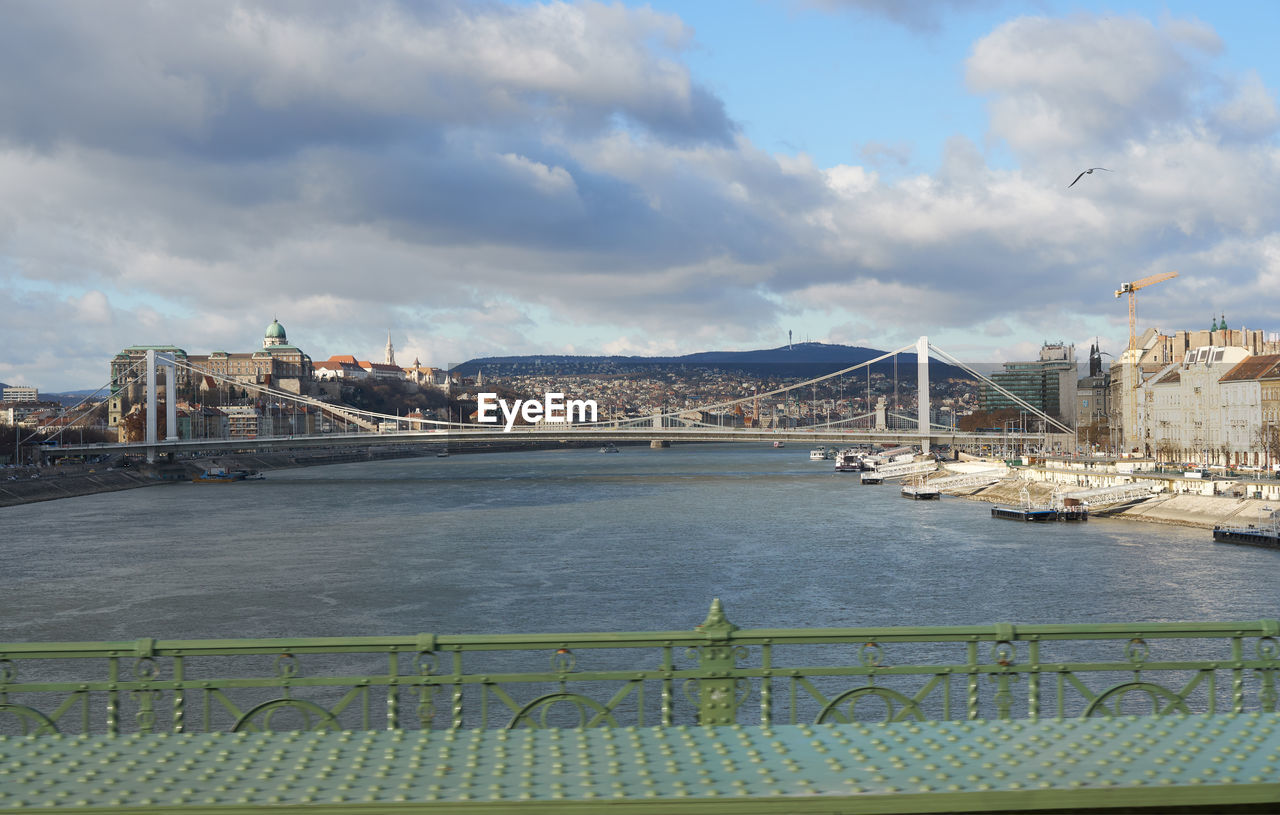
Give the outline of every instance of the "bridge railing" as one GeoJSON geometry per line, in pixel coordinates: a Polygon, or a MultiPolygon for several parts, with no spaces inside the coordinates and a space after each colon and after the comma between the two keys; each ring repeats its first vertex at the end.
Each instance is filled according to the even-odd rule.
{"type": "Polygon", "coordinates": [[[1280,622],[953,626],[920,628],[739,629],[727,620],[717,600],[706,620],[692,631],[617,633],[160,641],[0,644],[0,734],[95,733],[297,730],[532,728],[994,719],[1276,711],[1280,622]]]}

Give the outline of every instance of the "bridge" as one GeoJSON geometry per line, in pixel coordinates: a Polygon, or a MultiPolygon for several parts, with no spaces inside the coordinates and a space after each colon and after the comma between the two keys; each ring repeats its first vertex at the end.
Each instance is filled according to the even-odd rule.
{"type": "Polygon", "coordinates": [[[399,637],[31,643],[0,644],[0,814],[66,810],[95,813],[418,812],[853,813],[1136,811],[1273,811],[1280,802],[1280,718],[1277,714],[1280,621],[793,629],[740,629],[716,600],[700,625],[680,631],[465,635],[422,633],[399,637]]]}
{"type": "Polygon", "coordinates": [[[922,338],[915,343],[858,364],[761,394],[636,418],[564,424],[543,423],[510,427],[403,417],[357,409],[222,376],[176,359],[173,355],[152,350],[127,373],[130,378],[110,383],[115,390],[139,381],[145,382],[146,428],[144,441],[128,443],[65,444],[42,451],[49,457],[110,453],[144,453],[150,462],[167,453],[265,450],[287,448],[402,445],[431,443],[451,446],[519,442],[542,443],[565,441],[588,442],[773,442],[811,444],[918,446],[923,453],[942,443],[969,449],[988,447],[1020,452],[1037,447],[1074,448],[1074,430],[1031,405],[922,338]],[[692,416],[725,416],[736,408],[749,407],[763,399],[777,398],[870,368],[874,364],[912,350],[917,357],[916,416],[896,414],[883,408],[860,415],[799,428],[726,427],[722,423],[688,418],[692,416]],[[175,384],[178,369],[242,387],[260,397],[314,410],[346,428],[346,432],[242,436],[223,439],[181,439],[177,433],[175,384]],[[1043,433],[1009,430],[1001,434],[956,432],[955,427],[930,423],[929,362],[931,353],[960,366],[1025,408],[1046,429],[1043,433]],[[167,438],[159,439],[160,372],[165,373],[167,438]]]}

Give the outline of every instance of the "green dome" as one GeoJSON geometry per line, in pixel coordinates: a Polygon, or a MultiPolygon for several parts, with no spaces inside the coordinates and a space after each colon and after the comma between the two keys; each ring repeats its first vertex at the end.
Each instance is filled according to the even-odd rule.
{"type": "Polygon", "coordinates": [[[282,340],[286,339],[286,335],[284,327],[278,321],[273,319],[273,322],[267,328],[265,334],[265,338],[270,339],[278,339],[282,340]]]}

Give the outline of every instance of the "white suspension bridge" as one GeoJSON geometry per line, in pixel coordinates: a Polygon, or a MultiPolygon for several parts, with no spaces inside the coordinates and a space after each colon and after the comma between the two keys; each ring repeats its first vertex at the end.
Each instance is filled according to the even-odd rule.
{"type": "MultiPolygon", "coordinates": [[[[355,408],[221,375],[176,359],[173,354],[150,350],[130,370],[98,390],[127,388],[136,383],[145,385],[145,436],[141,441],[92,444],[61,443],[44,451],[49,457],[122,452],[145,454],[149,462],[164,454],[187,452],[253,451],[288,448],[401,445],[428,443],[455,445],[494,443],[565,441],[596,442],[733,442],[756,441],[814,444],[919,446],[923,453],[942,442],[959,447],[1000,446],[1012,450],[1074,448],[1074,430],[921,337],[914,343],[854,365],[770,391],[719,402],[629,418],[567,424],[544,422],[526,425],[480,424],[393,415],[355,408]],[[917,358],[916,416],[882,410],[796,428],[732,427],[695,417],[719,416],[857,372],[912,350],[917,358]],[[178,429],[176,384],[180,367],[187,373],[243,389],[261,399],[318,413],[344,432],[263,434],[225,438],[180,438],[178,429]],[[953,426],[930,423],[929,362],[931,354],[962,369],[1011,401],[1040,423],[1040,431],[1007,430],[1000,435],[959,431],[953,426]],[[160,388],[164,387],[165,438],[159,438],[160,388]]],[[[63,427],[74,427],[76,413],[94,396],[69,409],[63,427]]]]}

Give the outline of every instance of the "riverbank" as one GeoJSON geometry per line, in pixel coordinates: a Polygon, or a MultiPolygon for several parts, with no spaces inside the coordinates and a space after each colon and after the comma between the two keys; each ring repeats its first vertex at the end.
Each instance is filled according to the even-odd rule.
{"type": "Polygon", "coordinates": [[[138,488],[160,483],[132,470],[115,470],[99,472],[55,472],[60,468],[42,468],[50,472],[41,472],[36,479],[26,472],[22,477],[15,476],[15,480],[0,481],[0,507],[12,506],[44,501],[138,488]]]}
{"type": "MultiPolygon", "coordinates": [[[[1157,494],[1138,504],[1115,512],[1112,517],[1153,523],[1209,529],[1219,526],[1263,525],[1270,522],[1270,511],[1276,508],[1274,501],[1227,495],[1173,494],[1157,494]]],[[[996,504],[1020,505],[1026,497],[1033,504],[1048,504],[1063,485],[1051,482],[1022,478],[1019,471],[1011,471],[1007,477],[992,485],[975,489],[943,490],[948,494],[996,504]]]]}

